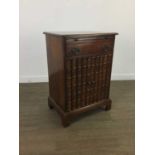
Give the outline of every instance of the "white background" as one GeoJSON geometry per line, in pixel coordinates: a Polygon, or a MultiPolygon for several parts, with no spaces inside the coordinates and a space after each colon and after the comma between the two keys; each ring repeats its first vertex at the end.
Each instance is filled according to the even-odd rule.
{"type": "Polygon", "coordinates": [[[47,62],[46,57],[45,36],[41,33],[44,31],[86,31],[109,32],[117,32],[120,34],[116,38],[113,68],[112,75],[112,79],[121,80],[127,80],[134,79],[134,54],[134,0],[20,0],[20,62],[20,68],[19,72],[20,76],[20,82],[45,82],[48,80],[47,75],[47,62]]]}

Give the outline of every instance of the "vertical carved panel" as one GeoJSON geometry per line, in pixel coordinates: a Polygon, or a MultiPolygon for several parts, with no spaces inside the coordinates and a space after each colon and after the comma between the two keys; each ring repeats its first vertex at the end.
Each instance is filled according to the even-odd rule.
{"type": "Polygon", "coordinates": [[[108,92],[110,81],[111,68],[112,54],[103,54],[105,55],[95,56],[76,57],[68,58],[66,61],[66,91],[67,96],[66,101],[66,111],[70,111],[92,104],[101,100],[108,97],[109,93],[108,92]]]}
{"type": "Polygon", "coordinates": [[[69,58],[66,62],[66,91],[67,89],[66,94],[66,100],[67,104],[64,105],[66,105],[66,109],[67,111],[71,111],[72,107],[71,109],[71,103],[72,97],[71,94],[72,96],[71,89],[72,81],[71,83],[72,71],[71,73],[72,69],[71,66],[72,68],[72,60],[70,59],[69,58]]]}

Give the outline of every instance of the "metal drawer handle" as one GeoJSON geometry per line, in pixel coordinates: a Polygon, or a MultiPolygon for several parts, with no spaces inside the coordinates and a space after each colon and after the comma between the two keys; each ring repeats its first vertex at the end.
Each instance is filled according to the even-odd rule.
{"type": "Polygon", "coordinates": [[[103,46],[102,49],[104,52],[107,52],[112,50],[112,48],[108,46],[103,46]]]}
{"type": "Polygon", "coordinates": [[[72,48],[67,54],[67,56],[74,56],[79,54],[80,53],[80,49],[78,48],[72,48]]]}
{"type": "Polygon", "coordinates": [[[71,52],[73,55],[77,55],[80,51],[80,49],[78,48],[73,48],[72,47],[71,52]]]}

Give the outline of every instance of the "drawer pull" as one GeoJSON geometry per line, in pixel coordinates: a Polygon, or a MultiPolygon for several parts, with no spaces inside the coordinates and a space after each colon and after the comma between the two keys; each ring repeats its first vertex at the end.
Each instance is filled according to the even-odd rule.
{"type": "Polygon", "coordinates": [[[101,48],[104,52],[107,52],[112,50],[112,47],[106,46],[105,46],[101,48]]]}
{"type": "Polygon", "coordinates": [[[67,54],[67,56],[74,56],[79,54],[80,53],[80,49],[78,48],[72,48],[67,54]]]}
{"type": "Polygon", "coordinates": [[[71,51],[73,54],[74,55],[78,54],[80,51],[80,49],[78,48],[72,48],[71,51]]]}

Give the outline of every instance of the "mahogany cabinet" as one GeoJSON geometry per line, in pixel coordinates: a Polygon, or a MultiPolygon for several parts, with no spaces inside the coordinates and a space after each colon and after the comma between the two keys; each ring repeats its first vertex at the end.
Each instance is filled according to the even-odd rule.
{"type": "Polygon", "coordinates": [[[109,98],[110,84],[113,53],[115,37],[116,33],[110,33],[76,34],[68,34],[43,32],[46,36],[47,57],[48,63],[49,85],[49,91],[48,104],[50,108],[54,108],[60,114],[63,126],[68,126],[73,118],[78,115],[87,111],[97,108],[101,107],[105,110],[110,110],[111,106],[111,99],[109,98]]]}

